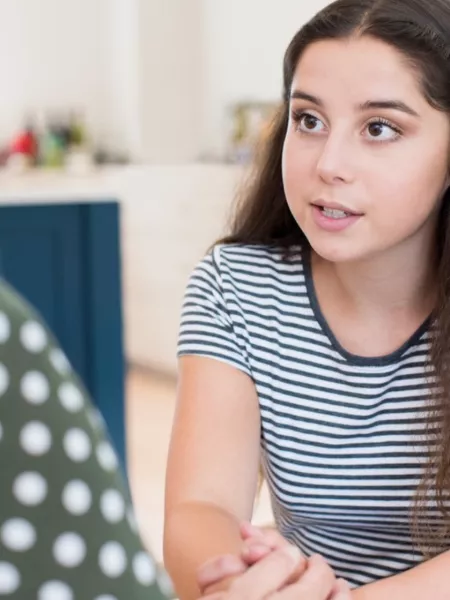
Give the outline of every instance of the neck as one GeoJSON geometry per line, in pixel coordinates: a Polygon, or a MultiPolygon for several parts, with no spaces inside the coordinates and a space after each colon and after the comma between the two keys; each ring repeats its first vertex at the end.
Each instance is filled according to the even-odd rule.
{"type": "Polygon", "coordinates": [[[369,314],[381,316],[388,313],[394,317],[397,313],[426,318],[431,312],[435,303],[436,276],[437,262],[435,252],[435,242],[433,238],[426,248],[422,247],[419,252],[411,252],[411,248],[403,247],[364,260],[341,263],[334,263],[324,260],[313,253],[313,268],[326,277],[337,296],[347,308],[360,314],[369,314]]]}

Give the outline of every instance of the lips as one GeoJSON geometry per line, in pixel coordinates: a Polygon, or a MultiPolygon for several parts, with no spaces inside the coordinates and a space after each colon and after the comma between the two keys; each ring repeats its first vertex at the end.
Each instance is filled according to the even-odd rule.
{"type": "Polygon", "coordinates": [[[335,235],[343,232],[354,226],[364,216],[353,213],[348,213],[341,209],[324,207],[317,205],[311,205],[312,209],[312,217],[315,224],[320,230],[335,235]]]}
{"type": "Polygon", "coordinates": [[[361,216],[364,214],[351,209],[339,203],[319,201],[314,203],[312,205],[322,209],[337,210],[342,211],[351,216],[361,216]]]}

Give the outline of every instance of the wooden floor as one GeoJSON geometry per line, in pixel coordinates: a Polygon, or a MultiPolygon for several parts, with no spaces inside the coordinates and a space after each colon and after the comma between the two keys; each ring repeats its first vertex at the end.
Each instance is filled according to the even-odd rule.
{"type": "MultiPolygon", "coordinates": [[[[137,517],[144,541],[152,551],[158,561],[162,562],[162,544],[165,470],[171,427],[175,406],[175,382],[138,370],[130,370],[127,379],[127,419],[129,476],[137,517]]],[[[263,488],[253,520],[258,524],[268,524],[273,520],[267,490],[263,488]]]]}

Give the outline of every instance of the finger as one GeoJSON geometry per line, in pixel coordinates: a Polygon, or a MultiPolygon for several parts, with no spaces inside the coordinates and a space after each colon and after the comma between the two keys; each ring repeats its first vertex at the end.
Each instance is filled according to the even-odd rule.
{"type": "Polygon", "coordinates": [[[264,536],[262,529],[258,528],[249,522],[245,521],[240,524],[240,531],[241,537],[245,540],[249,538],[263,538],[264,536]]]}
{"type": "Polygon", "coordinates": [[[272,528],[273,529],[268,529],[264,531],[264,543],[268,544],[273,550],[279,548],[290,545],[289,543],[277,530],[272,528]]]}
{"type": "Polygon", "coordinates": [[[252,540],[258,542],[262,541],[273,549],[282,547],[284,545],[289,545],[289,542],[274,528],[259,528],[247,522],[243,522],[240,527],[241,537],[245,540],[243,541],[252,540]]]}
{"type": "MultiPolygon", "coordinates": [[[[246,543],[251,544],[247,547],[244,547],[241,556],[249,567],[264,559],[272,552],[277,551],[267,546],[249,539],[246,543]]],[[[293,572],[286,584],[295,583],[303,573],[306,567],[306,562],[302,561],[300,568],[293,572]]],[[[290,545],[286,542],[282,547],[284,548],[290,545]]]]}
{"type": "Polygon", "coordinates": [[[257,545],[243,550],[242,554],[242,558],[246,563],[249,566],[253,565],[258,562],[264,558],[273,551],[269,546],[261,545],[257,545]]]}
{"type": "Polygon", "coordinates": [[[197,572],[197,583],[202,593],[204,593],[206,589],[226,578],[241,574],[247,570],[247,564],[237,556],[233,555],[224,555],[210,560],[201,567],[197,572]]]}
{"type": "Polygon", "coordinates": [[[270,553],[273,549],[269,545],[258,539],[250,538],[244,542],[243,547],[241,554],[242,559],[249,565],[252,565],[262,559],[270,553]]]}
{"type": "Polygon", "coordinates": [[[287,586],[278,592],[272,595],[270,600],[297,600],[304,598],[310,600],[327,600],[331,597],[334,600],[332,595],[336,581],[333,571],[328,565],[323,557],[319,555],[314,555],[309,559],[307,568],[305,572],[296,583],[287,586]]]}
{"type": "Polygon", "coordinates": [[[336,590],[337,592],[350,591],[350,587],[348,583],[345,579],[341,578],[337,580],[336,585],[336,590]]]}
{"type": "Polygon", "coordinates": [[[295,546],[289,546],[272,552],[266,557],[251,567],[241,576],[236,578],[230,586],[230,597],[226,600],[241,600],[243,597],[246,600],[259,600],[271,594],[285,585],[295,571],[306,567],[306,560],[295,546]]]}
{"type": "Polygon", "coordinates": [[[336,583],[334,593],[330,596],[330,600],[351,600],[351,591],[349,586],[347,582],[343,579],[339,579],[336,583]]]}

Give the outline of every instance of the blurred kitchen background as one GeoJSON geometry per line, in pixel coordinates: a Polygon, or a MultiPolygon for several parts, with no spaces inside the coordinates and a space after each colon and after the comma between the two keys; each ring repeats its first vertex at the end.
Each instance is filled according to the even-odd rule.
{"type": "MultiPolygon", "coordinates": [[[[328,1],[324,0],[69,0],[0,0],[0,271],[43,313],[102,411],[126,466],[145,540],[161,559],[165,460],[175,400],[177,330],[184,289],[191,270],[215,240],[225,232],[236,192],[247,174],[256,140],[263,137],[280,97],[283,52],[298,28],[328,1]]],[[[265,491],[257,504],[256,522],[267,523],[272,516],[265,491]]]]}

